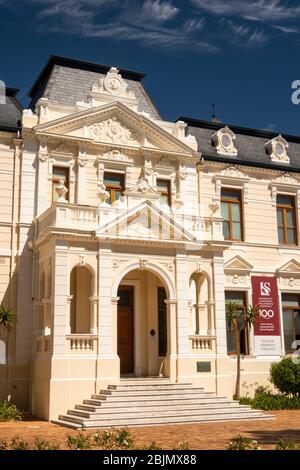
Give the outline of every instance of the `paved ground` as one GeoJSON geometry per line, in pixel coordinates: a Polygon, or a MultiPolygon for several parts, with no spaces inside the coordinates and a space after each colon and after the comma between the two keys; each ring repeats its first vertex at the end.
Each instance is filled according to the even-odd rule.
{"type": "MultiPolygon", "coordinates": [[[[199,449],[203,450],[220,449],[225,449],[232,437],[238,434],[253,438],[263,443],[262,448],[265,449],[271,448],[276,441],[281,438],[294,440],[300,443],[300,410],[295,411],[283,411],[271,412],[276,416],[276,420],[268,421],[220,422],[204,424],[152,426],[140,428],[131,428],[130,430],[135,436],[137,445],[141,445],[150,444],[153,440],[161,447],[165,449],[171,449],[181,441],[185,441],[189,443],[190,449],[199,449]]],[[[76,435],[77,432],[72,430],[49,423],[33,419],[21,422],[13,423],[0,423],[0,441],[4,440],[8,441],[17,435],[24,440],[31,442],[37,437],[60,444],[60,448],[66,448],[65,441],[66,434],[76,435]]],[[[96,430],[91,431],[86,431],[92,433],[96,430]]]]}

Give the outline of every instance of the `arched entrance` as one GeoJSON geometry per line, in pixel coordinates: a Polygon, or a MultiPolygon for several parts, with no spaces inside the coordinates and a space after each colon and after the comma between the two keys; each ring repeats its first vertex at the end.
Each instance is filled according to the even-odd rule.
{"type": "Polygon", "coordinates": [[[147,269],[133,269],[124,276],[119,284],[117,294],[118,298],[117,319],[117,351],[120,361],[120,375],[131,374],[135,376],[169,376],[169,359],[171,347],[170,329],[168,317],[168,305],[169,291],[167,286],[157,274],[147,269]]]}

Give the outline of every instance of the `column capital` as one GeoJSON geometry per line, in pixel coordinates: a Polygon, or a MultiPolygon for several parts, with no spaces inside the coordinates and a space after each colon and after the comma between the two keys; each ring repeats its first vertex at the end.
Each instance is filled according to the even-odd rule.
{"type": "Polygon", "coordinates": [[[175,305],[177,304],[177,300],[175,299],[166,299],[164,300],[165,304],[170,305],[175,305]]]}
{"type": "Polygon", "coordinates": [[[121,297],[111,297],[111,303],[115,305],[117,305],[120,298],[121,297]]]}

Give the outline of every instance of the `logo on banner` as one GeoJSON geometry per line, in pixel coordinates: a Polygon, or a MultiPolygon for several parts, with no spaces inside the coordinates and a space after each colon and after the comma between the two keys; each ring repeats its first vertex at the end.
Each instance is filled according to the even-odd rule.
{"type": "Polygon", "coordinates": [[[270,282],[260,282],[260,292],[262,296],[270,296],[271,294],[271,286],[270,282]]]}

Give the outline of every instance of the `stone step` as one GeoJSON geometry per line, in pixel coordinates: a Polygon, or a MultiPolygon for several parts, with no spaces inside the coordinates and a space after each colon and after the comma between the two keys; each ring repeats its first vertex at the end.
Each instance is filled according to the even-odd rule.
{"type": "Polygon", "coordinates": [[[58,419],[79,425],[88,428],[96,427],[94,428],[121,427],[145,426],[156,425],[177,423],[179,424],[215,421],[242,420],[273,419],[272,416],[263,415],[261,412],[249,412],[245,413],[233,412],[228,412],[216,414],[214,413],[195,415],[188,414],[184,416],[151,417],[145,418],[146,417],[139,418],[137,417],[121,419],[115,419],[117,418],[102,420],[88,420],[86,419],[68,415],[61,415],[58,419]]]}
{"type": "Polygon", "coordinates": [[[76,430],[82,429],[82,425],[80,424],[75,423],[70,421],[66,421],[62,419],[57,419],[59,420],[52,420],[51,423],[66,427],[72,429],[78,429],[76,430]]]}
{"type": "MultiPolygon", "coordinates": [[[[172,416],[185,416],[190,415],[189,410],[185,409],[171,409],[157,410],[153,409],[141,410],[138,407],[135,411],[129,410],[112,412],[111,410],[101,410],[94,412],[83,411],[76,409],[68,410],[67,415],[86,418],[90,420],[98,420],[105,421],[108,419],[120,419],[122,418],[127,419],[155,417],[172,416]]],[[[212,414],[218,415],[224,413],[244,413],[253,412],[249,406],[231,407],[223,407],[219,408],[216,407],[212,408],[206,408],[196,409],[192,411],[193,416],[212,414]]]]}
{"type": "Polygon", "coordinates": [[[78,404],[74,407],[79,410],[95,412],[99,410],[108,410],[115,411],[116,413],[124,411],[133,410],[143,410],[145,411],[152,408],[159,410],[160,409],[168,409],[170,408],[174,410],[181,409],[187,409],[191,410],[195,409],[199,409],[199,407],[208,408],[218,408],[226,406],[235,407],[239,407],[239,403],[223,399],[210,399],[209,402],[205,401],[200,401],[197,403],[192,402],[188,402],[188,403],[180,401],[176,404],[167,402],[161,403],[159,402],[154,405],[150,404],[140,405],[136,406],[136,403],[132,402],[130,405],[122,403],[123,404],[115,404],[113,405],[109,402],[99,402],[95,405],[89,404],[78,404]]]}
{"type": "Polygon", "coordinates": [[[145,397],[149,396],[154,397],[159,396],[166,397],[170,396],[193,395],[193,396],[201,394],[206,394],[204,395],[210,394],[209,392],[205,392],[204,389],[195,387],[193,388],[176,390],[170,389],[165,391],[151,390],[133,391],[127,390],[129,391],[123,391],[101,390],[99,394],[95,394],[95,397],[102,396],[109,396],[110,399],[114,398],[129,399],[131,396],[135,399],[139,397],[145,397]]]}
{"type": "Polygon", "coordinates": [[[193,384],[189,383],[183,384],[185,383],[179,384],[166,383],[164,384],[156,384],[146,385],[141,383],[141,384],[132,385],[128,384],[122,384],[110,385],[108,386],[108,390],[127,391],[142,391],[144,390],[153,391],[155,390],[164,391],[172,389],[177,390],[195,388],[199,388],[204,389],[201,387],[195,387],[193,384]]]}
{"type": "Polygon", "coordinates": [[[177,393],[182,394],[189,392],[189,393],[204,392],[204,388],[195,386],[179,386],[174,388],[172,387],[166,387],[162,389],[154,387],[149,389],[148,387],[140,389],[140,388],[136,389],[131,387],[126,389],[112,389],[100,390],[100,394],[119,396],[128,397],[126,396],[149,395],[165,395],[177,393]]]}
{"type": "Polygon", "coordinates": [[[166,404],[174,405],[178,404],[191,403],[200,404],[205,402],[208,403],[212,400],[220,399],[230,401],[225,397],[217,397],[213,395],[205,396],[204,394],[198,397],[192,396],[183,396],[179,397],[175,395],[175,397],[168,397],[168,399],[164,399],[164,397],[157,397],[154,399],[151,397],[144,397],[143,399],[131,397],[126,400],[120,398],[112,399],[112,397],[107,398],[106,396],[102,396],[102,398],[94,398],[82,400],[84,404],[92,405],[105,406],[124,406],[124,402],[128,406],[147,406],[168,405],[166,404]]]}

